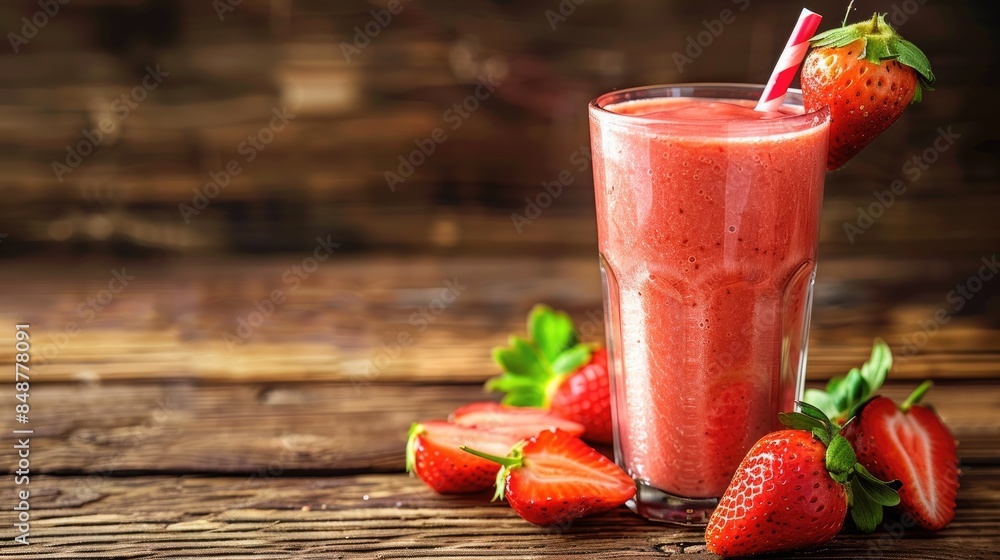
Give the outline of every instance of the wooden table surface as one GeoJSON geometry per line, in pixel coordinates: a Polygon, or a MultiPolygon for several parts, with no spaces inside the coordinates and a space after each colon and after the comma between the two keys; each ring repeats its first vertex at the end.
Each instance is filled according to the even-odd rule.
{"type": "MultiPolygon", "coordinates": [[[[341,257],[324,264],[293,288],[281,278],[301,257],[250,260],[71,263],[19,262],[0,271],[0,359],[10,368],[14,360],[14,324],[29,323],[33,344],[29,424],[16,424],[13,413],[0,413],[1,453],[0,509],[6,512],[0,558],[371,558],[708,557],[701,532],[645,522],[623,508],[555,532],[530,525],[487,496],[439,497],[402,471],[406,429],[413,420],[440,418],[462,403],[482,399],[481,382],[494,373],[488,349],[504,342],[504,333],[523,329],[523,313],[539,300],[570,311],[589,335],[600,337],[598,279],[595,259],[570,257],[548,259],[341,257]],[[30,428],[30,546],[14,545],[12,525],[15,501],[13,429],[30,428]],[[239,324],[252,318],[254,302],[279,289],[286,297],[251,330],[239,324]],[[98,310],[87,302],[107,287],[114,270],[135,277],[98,310]]],[[[1000,537],[1000,329],[988,314],[956,314],[930,336],[919,336],[918,322],[932,318],[948,290],[949,260],[908,259],[890,263],[845,258],[823,261],[818,282],[809,378],[815,384],[864,360],[873,336],[884,336],[898,353],[909,342],[919,341],[914,356],[900,360],[885,393],[900,398],[925,376],[937,381],[928,397],[959,438],[962,473],[956,520],[940,533],[927,533],[889,521],[889,530],[866,536],[846,531],[829,544],[794,555],[803,558],[994,558],[1000,537]],[[882,294],[905,291],[907,304],[887,303],[882,294]]],[[[15,405],[13,385],[0,398],[8,412],[15,405]]]]}

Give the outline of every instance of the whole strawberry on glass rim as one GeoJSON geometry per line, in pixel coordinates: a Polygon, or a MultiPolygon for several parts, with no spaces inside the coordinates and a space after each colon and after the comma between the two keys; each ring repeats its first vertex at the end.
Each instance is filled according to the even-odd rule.
{"type": "Polygon", "coordinates": [[[598,345],[580,343],[577,332],[571,318],[566,313],[554,311],[545,305],[536,305],[528,315],[528,339],[511,335],[508,347],[495,348],[493,352],[494,361],[504,370],[502,374],[487,381],[486,390],[506,392],[502,402],[507,405],[545,408],[562,417],[584,425],[586,429],[584,438],[595,443],[612,443],[612,424],[607,350],[598,345]]]}
{"type": "Polygon", "coordinates": [[[910,103],[921,101],[923,90],[930,90],[935,78],[927,58],[914,44],[903,39],[885,20],[885,14],[874,14],[870,20],[846,26],[846,17],[843,26],[821,33],[810,39],[813,49],[807,56],[802,67],[801,86],[805,111],[810,112],[829,105],[831,117],[830,140],[827,165],[828,171],[838,169],[896,121],[910,103]]]}

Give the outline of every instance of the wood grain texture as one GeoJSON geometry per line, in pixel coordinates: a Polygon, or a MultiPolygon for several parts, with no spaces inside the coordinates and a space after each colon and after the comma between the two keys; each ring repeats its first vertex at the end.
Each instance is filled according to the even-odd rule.
{"type": "MultiPolygon", "coordinates": [[[[124,558],[250,558],[263,553],[267,558],[566,558],[718,558],[705,551],[702,532],[646,522],[622,508],[601,516],[580,520],[562,530],[538,528],[518,518],[504,503],[489,503],[489,496],[447,497],[435,495],[418,480],[400,474],[301,478],[282,476],[263,478],[172,476],[110,478],[41,476],[33,478],[31,548],[11,545],[7,538],[0,542],[0,557],[51,559],[124,558]]],[[[781,557],[821,559],[874,558],[893,560],[993,559],[1000,532],[994,513],[1000,505],[1000,469],[969,469],[963,475],[957,515],[951,526],[936,534],[896,526],[897,538],[882,532],[866,536],[848,531],[837,536],[830,544],[781,557]]],[[[13,495],[12,481],[7,477],[0,481],[0,494],[13,495]]]]}
{"type": "MultiPolygon", "coordinates": [[[[8,530],[0,531],[0,558],[62,559],[115,558],[708,558],[700,532],[646,523],[622,509],[557,532],[534,528],[486,496],[442,498],[401,473],[404,432],[413,419],[441,417],[460,404],[481,398],[480,382],[495,372],[487,350],[523,327],[525,310],[540,300],[570,311],[582,322],[601,308],[590,170],[568,159],[587,139],[586,100],[606,90],[644,83],[766,80],[788,30],[782,23],[800,2],[756,2],[683,74],[670,55],[720,13],[713,3],[628,1],[585,3],[554,33],[539,3],[456,0],[410,2],[363,52],[347,62],[340,49],[385,1],[243,0],[223,20],[205,0],[147,1],[75,0],[14,56],[0,60],[10,83],[0,91],[0,131],[4,139],[0,188],[0,366],[13,364],[12,324],[32,323],[32,547],[12,546],[8,530]],[[469,94],[476,74],[502,71],[504,85],[403,184],[390,191],[383,174],[439,125],[444,111],[469,94]],[[51,166],[107,113],[108,103],[137,85],[147,60],[172,73],[73,173],[57,178],[51,166]],[[177,211],[271,116],[272,109],[288,104],[298,117],[188,225],[177,211]],[[573,173],[573,184],[530,226],[518,232],[509,218],[563,169],[573,173]],[[315,236],[329,234],[343,246],[293,290],[282,276],[312,253],[315,236]],[[228,345],[225,340],[275,288],[288,297],[250,335],[228,345]],[[123,265],[137,279],[93,316],[86,309],[123,265]],[[469,287],[421,328],[421,309],[431,306],[448,279],[469,287]],[[157,43],[157,28],[168,28],[175,7],[178,33],[157,43]],[[160,10],[152,19],[135,15],[150,7],[160,10]],[[119,263],[122,254],[153,256],[119,263]]],[[[924,376],[940,381],[929,397],[960,438],[963,473],[957,521],[939,535],[907,530],[900,536],[843,534],[827,546],[778,558],[994,559],[1000,536],[1000,279],[990,282],[958,312],[945,297],[999,247],[996,124],[984,108],[996,103],[995,19],[981,1],[921,2],[920,13],[907,19],[905,35],[919,40],[945,81],[846,167],[826,179],[809,379],[821,380],[862,362],[874,336],[884,336],[899,353],[942,308],[949,314],[911,359],[898,361],[888,393],[899,398],[924,376]],[[952,126],[962,137],[916,179],[904,165],[952,126]],[[873,206],[881,215],[853,241],[843,231],[873,206]],[[875,194],[899,179],[908,190],[884,210],[875,194]]],[[[11,455],[0,453],[0,516],[10,528],[11,455]]],[[[15,33],[38,2],[0,2],[0,19],[15,33]]],[[[11,444],[10,391],[0,393],[0,448],[11,444]]],[[[601,336],[595,319],[587,337],[601,336]]]]}
{"type": "MultiPolygon", "coordinates": [[[[402,472],[406,431],[413,421],[442,418],[462,404],[488,398],[478,385],[412,385],[380,383],[368,385],[297,383],[201,385],[189,383],[42,384],[31,388],[31,422],[39,445],[32,448],[33,473],[95,473],[100,476],[152,471],[223,473],[295,473],[402,472]]],[[[959,452],[964,465],[1000,464],[1000,383],[962,383],[936,385],[928,396],[960,441],[959,452]]],[[[884,393],[902,400],[913,387],[913,383],[888,385],[884,393]]],[[[0,434],[9,434],[14,425],[12,416],[0,415],[0,434]]],[[[7,410],[15,404],[12,394],[0,398],[0,409],[7,410]]],[[[10,472],[12,463],[0,461],[0,472],[10,472]]],[[[11,435],[4,435],[0,442],[10,442],[11,435]]]]}
{"type": "MultiPolygon", "coordinates": [[[[510,332],[523,332],[525,312],[538,301],[571,311],[587,339],[602,338],[600,278],[595,258],[538,258],[432,257],[405,259],[336,253],[307,274],[301,268],[313,250],[299,255],[256,260],[240,259],[90,263],[67,274],[63,266],[23,262],[0,269],[0,322],[32,324],[37,381],[166,379],[189,378],[238,382],[292,380],[372,382],[427,381],[480,382],[495,372],[488,349],[504,343],[510,332]],[[107,292],[114,271],[136,277],[118,295],[107,292]],[[283,303],[265,302],[277,289],[283,303]]],[[[908,343],[922,342],[913,358],[898,360],[894,378],[990,378],[1000,370],[1000,324],[990,311],[990,293],[983,292],[956,313],[946,299],[949,290],[975,272],[978,261],[945,258],[877,259],[859,257],[825,260],[820,268],[809,361],[811,378],[820,379],[843,373],[864,360],[876,335],[886,338],[902,358],[908,343]],[[937,311],[947,311],[947,323],[934,324],[937,311]],[[925,337],[921,325],[930,322],[937,332],[925,337]]],[[[0,327],[0,363],[13,363],[13,331],[0,327]]]]}

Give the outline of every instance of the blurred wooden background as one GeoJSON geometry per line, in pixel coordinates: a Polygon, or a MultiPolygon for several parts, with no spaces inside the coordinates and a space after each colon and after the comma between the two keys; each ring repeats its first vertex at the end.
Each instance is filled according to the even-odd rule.
{"type": "MultiPolygon", "coordinates": [[[[8,235],[1,255],[94,252],[127,256],[250,253],[309,250],[316,235],[334,234],[346,250],[443,254],[592,255],[595,244],[590,171],[573,154],[588,144],[585,102],[610,88],[683,81],[764,82],[802,2],[721,0],[706,3],[587,0],[562,17],[559,2],[540,3],[521,0],[402,2],[384,27],[372,16],[385,2],[284,0],[222,0],[74,0],[52,16],[33,38],[0,56],[4,86],[0,92],[2,231],[8,235]],[[517,231],[509,217],[565,169],[574,182],[537,221],[517,231]],[[449,138],[393,192],[384,174],[440,126],[449,138]],[[242,163],[242,172],[187,224],[179,210],[233,157],[242,163]],[[273,109],[285,107],[296,117],[249,163],[239,145],[269,123],[273,109]],[[736,18],[680,72],[674,57],[727,8],[736,18]],[[76,146],[104,121],[112,128],[80,165],[56,177],[53,162],[67,163],[67,146],[76,146]],[[465,119],[449,119],[445,112],[474,92],[478,78],[491,76],[502,85],[465,119]],[[141,84],[149,66],[170,74],[125,112],[121,99],[141,84]],[[355,36],[367,26],[379,34],[357,49],[355,36]]],[[[856,18],[882,9],[930,54],[940,85],[847,169],[828,177],[822,256],[919,257],[933,252],[973,262],[1000,245],[995,216],[1000,149],[997,138],[997,14],[987,1],[857,1],[856,18]],[[852,245],[842,228],[896,179],[905,181],[908,191],[852,245]],[[915,181],[903,164],[932,145],[942,126],[961,137],[915,181]]],[[[22,18],[40,10],[35,0],[0,5],[0,29],[21,34],[22,18]]],[[[815,0],[809,6],[826,14],[828,26],[842,17],[842,2],[815,0]]]]}
{"type": "MultiPolygon", "coordinates": [[[[120,265],[146,273],[73,344],[53,360],[70,376],[95,356],[135,354],[128,375],[175,375],[177,348],[192,356],[189,368],[222,377],[274,366],[260,358],[293,341],[322,343],[284,364],[305,377],[299,359],[322,376],[365,361],[454,269],[478,283],[458,304],[470,313],[445,314],[428,336],[391,365],[402,373],[426,368],[428,375],[482,377],[489,366],[485,353],[536,299],[581,313],[600,308],[585,102],[603,91],[642,84],[703,80],[764,82],[801,3],[785,1],[648,2],[402,1],[391,15],[382,2],[132,0],[77,0],[42,18],[36,2],[9,2],[0,7],[0,27],[24,38],[0,59],[5,86],[0,92],[0,195],[0,270],[5,314],[36,317],[54,329],[79,316],[72,309],[90,282],[99,287],[120,265]],[[232,355],[222,338],[290,265],[311,254],[318,236],[339,243],[337,254],[274,320],[232,355]],[[385,177],[440,127],[448,136],[404,182],[390,186],[385,177]],[[519,227],[511,220],[561,174],[572,183],[535,219],[519,227]],[[501,83],[476,109],[459,117],[453,105],[467,102],[482,78],[501,83]],[[306,328],[293,326],[287,308],[336,312],[306,328]],[[736,18],[698,52],[688,46],[713,28],[725,9],[736,18]],[[252,150],[246,139],[268,127],[276,110],[295,115],[282,130],[267,130],[252,150]],[[78,285],[60,287],[47,282],[70,271],[78,285]],[[423,352],[455,364],[454,371],[422,360],[423,352]],[[30,39],[22,16],[45,22],[30,39]],[[237,175],[224,172],[232,159],[241,166],[237,175]],[[151,67],[164,74],[158,82],[147,77],[151,67]],[[367,266],[385,276],[373,284],[367,266]],[[226,188],[205,187],[215,177],[226,188]],[[68,149],[82,155],[76,167],[68,149]]],[[[967,375],[994,375],[990,358],[1000,349],[1000,281],[988,282],[959,307],[946,299],[956,284],[967,282],[1000,247],[1000,141],[997,136],[997,14],[986,1],[856,2],[857,19],[879,8],[930,55],[940,85],[847,168],[827,176],[813,348],[818,375],[839,371],[843,348],[861,353],[872,336],[885,335],[897,350],[916,337],[915,375],[939,371],[934,355],[957,353],[967,375]],[[940,334],[919,338],[939,308],[948,312],[940,334]],[[874,195],[896,181],[907,189],[888,204],[874,195]],[[956,135],[943,151],[932,148],[943,130],[956,135]]],[[[832,26],[844,9],[840,2],[812,2],[832,26]]]]}

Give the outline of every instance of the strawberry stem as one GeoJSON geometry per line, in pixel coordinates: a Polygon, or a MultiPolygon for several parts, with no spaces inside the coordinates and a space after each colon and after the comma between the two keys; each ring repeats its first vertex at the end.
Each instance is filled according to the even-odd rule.
{"type": "Polygon", "coordinates": [[[853,6],[854,0],[851,0],[848,6],[847,11],[842,22],[842,27],[846,26],[847,19],[848,19],[851,12],[853,6]]]}
{"type": "Polygon", "coordinates": [[[461,446],[460,449],[476,456],[490,461],[502,465],[502,468],[498,470],[495,485],[496,491],[493,497],[493,501],[501,500],[505,497],[506,489],[506,479],[509,473],[512,468],[519,468],[523,466],[523,448],[527,444],[527,440],[522,440],[511,448],[509,455],[505,457],[500,457],[472,449],[466,446],[461,446]]]}
{"type": "Polygon", "coordinates": [[[523,465],[523,459],[521,456],[507,457],[501,457],[493,455],[470,448],[466,446],[461,446],[460,449],[468,453],[501,465],[506,468],[519,467],[523,465]]]}
{"type": "Polygon", "coordinates": [[[925,394],[931,387],[934,383],[930,380],[926,380],[916,388],[899,407],[901,411],[905,413],[914,405],[918,404],[925,394]]]}

